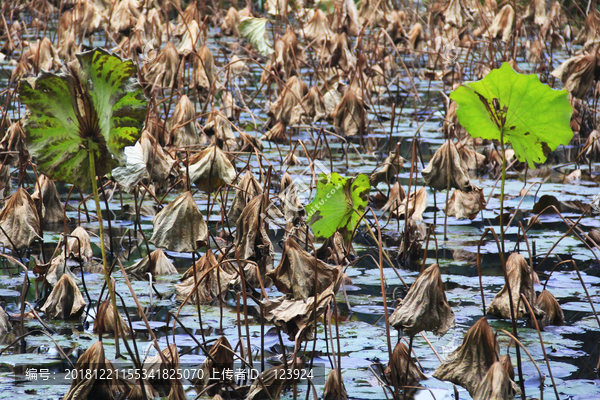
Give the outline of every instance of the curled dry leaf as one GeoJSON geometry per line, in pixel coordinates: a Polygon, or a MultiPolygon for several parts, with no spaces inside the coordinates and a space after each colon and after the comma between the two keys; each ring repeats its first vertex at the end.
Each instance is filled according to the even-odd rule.
{"type": "MultiPolygon", "coordinates": [[[[192,81],[195,87],[199,89],[203,89],[205,91],[209,91],[213,89],[213,84],[217,78],[217,71],[215,67],[214,57],[207,46],[203,45],[197,53],[193,55],[193,64],[192,81]]],[[[218,90],[218,80],[214,87],[214,88],[218,90]]]]}
{"type": "Polygon", "coordinates": [[[514,372],[514,368],[512,364],[511,358],[509,354],[505,354],[504,356],[501,356],[499,361],[502,365],[511,380],[514,380],[515,375],[514,372]]]}
{"type": "Polygon", "coordinates": [[[343,136],[366,135],[368,122],[367,107],[364,101],[354,90],[349,88],[345,93],[341,100],[332,113],[332,117],[334,121],[334,125],[343,136]]]}
{"type": "Polygon", "coordinates": [[[431,331],[436,335],[444,335],[454,324],[454,314],[450,306],[447,301],[438,264],[433,264],[425,270],[420,275],[413,284],[405,298],[401,301],[389,320],[390,324],[395,328],[401,330],[409,336],[413,336],[422,331],[431,331]]]}
{"type": "Polygon", "coordinates": [[[398,181],[396,181],[390,190],[388,194],[386,202],[381,209],[384,213],[391,210],[396,210],[401,205],[403,200],[405,199],[406,195],[403,189],[398,181]]]}
{"type": "MultiPolygon", "coordinates": [[[[93,329],[93,333],[101,335],[108,333],[113,333],[119,328],[118,323],[115,318],[115,314],[113,306],[110,300],[106,299],[99,305],[93,329]]],[[[126,337],[131,335],[131,330],[120,313],[117,313],[122,331],[119,329],[119,337],[124,333],[126,337]]]]}
{"type": "Polygon", "coordinates": [[[69,274],[63,274],[60,279],[54,287],[50,295],[41,310],[51,318],[62,319],[78,318],[84,310],[86,303],[75,281],[71,278],[69,274]]]}
{"type": "Polygon", "coordinates": [[[446,358],[442,365],[437,368],[433,375],[437,379],[451,382],[466,388],[471,395],[474,395],[480,383],[489,369],[496,361],[498,357],[498,347],[495,336],[486,318],[484,316],[468,330],[462,344],[446,358]]]}
{"type": "Polygon", "coordinates": [[[237,184],[235,194],[228,212],[227,217],[229,220],[234,222],[238,219],[247,203],[257,195],[262,193],[263,191],[262,187],[251,171],[247,170],[237,184]]]}
{"type": "Polygon", "coordinates": [[[443,12],[445,23],[453,27],[460,28],[465,26],[467,22],[473,21],[473,15],[477,10],[476,5],[474,6],[471,1],[467,0],[449,0],[444,9],[443,12]]]}
{"type": "Polygon", "coordinates": [[[36,239],[42,239],[39,235],[40,229],[40,221],[34,200],[24,188],[19,188],[8,200],[0,213],[0,226],[2,229],[0,232],[0,242],[6,247],[19,249],[27,247],[36,239]]]}
{"type": "Polygon", "coordinates": [[[536,294],[533,286],[534,280],[533,275],[528,263],[520,253],[512,253],[508,258],[506,262],[506,270],[508,282],[496,295],[494,299],[488,308],[487,314],[494,315],[501,318],[511,319],[511,311],[509,291],[509,285],[516,319],[529,314],[528,308],[520,297],[522,293],[527,298],[537,318],[543,316],[544,312],[536,304],[536,294]]]}
{"type": "Polygon", "coordinates": [[[197,389],[201,389],[220,382],[219,377],[224,377],[223,371],[228,370],[233,370],[234,353],[229,342],[225,336],[220,336],[213,344],[207,357],[200,367],[203,372],[202,376],[195,383],[197,389]],[[211,379],[211,377],[217,377],[217,379],[211,379]]]}
{"type": "Polygon", "coordinates": [[[402,386],[418,386],[419,382],[427,378],[413,361],[408,348],[399,340],[394,349],[390,361],[384,372],[386,379],[392,386],[399,388],[402,386]]]}
{"type": "Polygon", "coordinates": [[[161,353],[146,359],[143,364],[143,370],[148,372],[149,380],[158,391],[160,397],[168,397],[169,400],[185,400],[187,397],[183,388],[181,380],[171,374],[174,371],[178,371],[181,369],[180,358],[178,352],[177,345],[173,343],[163,350],[161,353]],[[162,379],[161,376],[168,376],[172,379],[162,379]]]}
{"type": "Polygon", "coordinates": [[[544,327],[552,325],[559,326],[564,325],[564,315],[559,303],[558,302],[551,292],[546,289],[544,289],[537,298],[536,303],[537,307],[545,312],[545,314],[540,322],[540,327],[544,327]]]}
{"type": "Polygon", "coordinates": [[[241,20],[240,16],[238,12],[234,7],[230,7],[226,15],[221,24],[221,33],[226,36],[234,36],[239,37],[240,33],[238,29],[238,25],[240,24],[241,20]]]}
{"type": "Polygon", "coordinates": [[[115,1],[111,16],[109,23],[112,32],[115,33],[128,31],[135,27],[136,23],[140,17],[141,12],[141,3],[136,0],[122,0],[120,1],[115,1]]]}
{"type": "Polygon", "coordinates": [[[208,232],[206,223],[192,196],[191,191],[186,191],[179,196],[156,215],[153,220],[154,229],[152,237],[150,240],[155,246],[165,248],[172,251],[185,252],[191,252],[202,245],[208,238],[208,232]]]}
{"type": "Polygon", "coordinates": [[[287,296],[296,300],[301,299],[306,301],[309,297],[322,292],[334,283],[334,291],[337,291],[340,281],[339,277],[343,274],[340,266],[331,266],[320,260],[306,251],[292,238],[288,238],[285,242],[281,261],[277,268],[267,274],[273,281],[278,290],[287,296]]]}
{"type": "Polygon", "coordinates": [[[90,237],[86,229],[80,226],[75,229],[67,239],[66,250],[66,257],[71,258],[85,262],[91,261],[93,256],[93,251],[91,245],[90,237]]]}
{"type": "Polygon", "coordinates": [[[219,262],[211,251],[207,251],[196,263],[195,266],[190,267],[184,274],[181,279],[181,283],[174,285],[177,293],[176,300],[183,301],[190,295],[189,302],[193,304],[200,302],[200,304],[209,304],[221,295],[225,294],[230,282],[238,276],[238,272],[230,262],[219,262]],[[197,287],[195,294],[191,294],[195,287],[197,287]],[[194,268],[197,272],[194,278],[194,268]]]}
{"type": "Polygon", "coordinates": [[[294,226],[299,224],[305,218],[305,210],[301,200],[298,196],[298,190],[293,180],[289,174],[285,172],[281,180],[280,191],[278,196],[283,206],[283,211],[286,223],[294,226]]]}
{"type": "Polygon", "coordinates": [[[6,334],[11,331],[11,327],[10,320],[8,315],[2,307],[0,307],[0,335],[2,335],[6,334]]]}
{"type": "Polygon", "coordinates": [[[598,68],[598,53],[600,50],[600,45],[598,45],[588,53],[577,55],[566,60],[555,70],[551,74],[562,81],[565,89],[569,91],[571,95],[577,98],[582,99],[586,98],[588,93],[592,87],[593,83],[600,78],[600,68],[598,68]]]}
{"type": "Polygon", "coordinates": [[[334,35],[334,34],[330,27],[330,22],[329,22],[326,14],[321,10],[317,8],[309,11],[308,17],[309,20],[302,32],[305,38],[309,42],[317,41],[318,43],[322,44],[331,39],[334,35]]]}
{"type": "Polygon", "coordinates": [[[290,139],[286,133],[286,126],[283,122],[279,121],[268,131],[259,139],[269,141],[276,143],[284,143],[282,144],[288,143],[290,139]]]}
{"type": "Polygon", "coordinates": [[[221,187],[232,183],[236,177],[236,173],[235,169],[223,151],[217,145],[213,145],[190,157],[186,163],[188,166],[186,171],[185,166],[183,172],[189,171],[189,179],[202,191],[209,193],[221,187]]]}
{"type": "MultiPolygon", "coordinates": [[[[585,24],[573,42],[573,44],[583,44],[583,49],[589,49],[596,45],[596,44],[600,43],[600,13],[596,10],[591,9],[585,20],[585,24]]],[[[541,0],[537,0],[538,2],[541,0]]]]}
{"type": "Polygon", "coordinates": [[[149,62],[147,72],[145,73],[145,77],[151,84],[172,88],[177,81],[177,71],[179,64],[179,55],[173,43],[169,41],[162,50],[159,51],[155,58],[149,62]]]}
{"type": "Polygon", "coordinates": [[[194,106],[187,96],[183,95],[176,106],[172,116],[167,120],[167,128],[170,132],[169,144],[170,144],[176,147],[184,147],[198,144],[199,138],[195,119],[196,115],[194,106]]]}
{"type": "Polygon", "coordinates": [[[31,198],[38,204],[41,211],[42,226],[47,227],[58,224],[63,222],[65,216],[63,207],[58,192],[54,183],[51,179],[44,175],[40,175],[35,186],[36,188],[31,198]]]}
{"type": "Polygon", "coordinates": [[[437,190],[445,190],[451,188],[459,189],[465,192],[471,192],[474,188],[466,172],[459,153],[453,141],[448,140],[437,150],[427,166],[422,172],[423,177],[428,186],[437,190]]]}
{"type": "MultiPolygon", "coordinates": [[[[462,168],[466,171],[480,170],[484,165],[486,158],[484,155],[480,154],[466,145],[462,145],[456,148],[460,156],[462,168]]],[[[452,104],[456,104],[455,102],[452,104]]]]}
{"type": "Polygon", "coordinates": [[[390,208],[392,217],[399,219],[403,218],[406,219],[408,213],[408,218],[418,221],[422,220],[422,215],[427,206],[427,190],[423,187],[419,188],[416,192],[412,192],[399,203],[394,199],[399,199],[404,192],[399,185],[398,193],[398,197],[396,197],[396,193],[390,193],[390,198],[384,207],[386,212],[390,208]],[[396,208],[391,208],[397,204],[398,204],[396,208]]]}
{"type": "Polygon", "coordinates": [[[506,4],[500,11],[496,16],[493,21],[487,32],[490,39],[495,39],[501,37],[502,42],[507,43],[510,39],[512,35],[513,30],[513,26],[515,19],[515,12],[510,4],[506,4]]]}
{"type": "Polygon", "coordinates": [[[338,265],[348,265],[350,259],[356,258],[357,254],[351,246],[350,252],[347,256],[347,246],[341,233],[336,231],[333,236],[326,239],[316,253],[318,258],[329,264],[338,265]]]}
{"type": "Polygon", "coordinates": [[[164,253],[161,248],[155,250],[148,256],[146,256],[139,261],[127,268],[127,272],[145,278],[148,272],[154,276],[178,274],[177,270],[169,258],[164,253]]]}
{"type": "Polygon", "coordinates": [[[474,400],[508,400],[513,399],[515,394],[520,394],[520,390],[516,384],[511,379],[501,363],[498,361],[493,364],[483,378],[483,379],[478,386],[473,397],[474,400]]]}
{"type": "Polygon", "coordinates": [[[357,60],[355,56],[350,49],[351,47],[351,42],[348,36],[344,33],[338,33],[328,43],[327,53],[330,55],[326,63],[330,68],[337,67],[347,73],[356,68],[357,60]]]}
{"type": "Polygon", "coordinates": [[[308,92],[308,87],[298,76],[292,76],[287,81],[285,85],[281,90],[281,94],[274,103],[270,106],[268,114],[274,121],[283,122],[284,125],[289,125],[291,121],[292,113],[293,108],[300,102],[308,92]]]}
{"type": "MultiPolygon", "coordinates": [[[[184,31],[179,47],[177,49],[179,55],[186,56],[196,51],[202,44],[201,30],[196,20],[191,20],[188,24],[184,25],[180,25],[184,31]]],[[[195,8],[195,3],[190,3],[190,5],[194,5],[195,8]]]]}
{"type": "Polygon", "coordinates": [[[325,109],[324,101],[319,89],[314,85],[302,99],[301,103],[295,106],[292,110],[290,124],[293,125],[300,123],[303,117],[307,118],[313,122],[317,122],[318,120],[325,119],[327,115],[325,109]]]}
{"type": "MultiPolygon", "coordinates": [[[[29,153],[27,149],[26,139],[26,135],[22,125],[22,120],[20,120],[10,125],[0,143],[0,150],[7,154],[3,154],[0,160],[3,166],[11,165],[16,167],[25,163],[29,160],[29,153]]],[[[6,184],[0,188],[1,189],[7,186],[6,184]]],[[[5,182],[4,178],[1,182],[5,182]]]]}
{"type": "Polygon", "coordinates": [[[338,369],[331,369],[327,376],[324,387],[323,400],[347,400],[348,396],[343,380],[341,376],[341,371],[338,369]]]}
{"type": "Polygon", "coordinates": [[[289,359],[287,366],[281,365],[271,367],[262,372],[252,384],[245,399],[248,400],[271,399],[278,399],[281,392],[287,385],[291,385],[294,381],[291,377],[298,376],[305,364],[298,358],[293,362],[289,359]],[[283,373],[287,370],[291,373],[283,373]]]}
{"type": "Polygon", "coordinates": [[[232,129],[232,124],[223,113],[215,109],[210,114],[206,124],[203,129],[205,134],[216,139],[217,146],[226,151],[233,151],[236,149],[237,145],[236,139],[232,129]]]}
{"type": "Polygon", "coordinates": [[[448,201],[447,206],[443,209],[446,214],[459,220],[466,219],[473,220],[482,209],[485,209],[485,199],[483,194],[483,190],[479,188],[474,188],[476,189],[468,193],[455,189],[448,201]]]}
{"type": "Polygon", "coordinates": [[[396,177],[399,172],[403,169],[403,165],[404,161],[403,157],[395,153],[397,152],[392,152],[377,168],[370,176],[370,180],[371,186],[377,186],[378,183],[383,182],[390,183],[392,179],[396,177]]]}

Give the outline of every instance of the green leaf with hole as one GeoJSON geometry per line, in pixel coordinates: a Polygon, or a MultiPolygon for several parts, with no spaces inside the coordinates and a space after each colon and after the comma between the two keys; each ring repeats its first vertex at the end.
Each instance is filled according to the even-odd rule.
{"type": "Polygon", "coordinates": [[[147,109],[147,101],[136,78],[136,68],[131,60],[124,60],[100,48],[77,55],[79,64],[70,64],[67,73],[57,74],[43,71],[38,77],[21,81],[19,92],[22,101],[29,107],[24,123],[29,150],[35,159],[38,170],[54,179],[61,180],[86,188],[90,185],[88,154],[93,155],[96,167],[95,175],[104,175],[123,160],[123,148],[134,144],[140,136],[147,109]]]}
{"type": "Polygon", "coordinates": [[[257,51],[263,56],[267,56],[273,52],[271,47],[267,42],[265,36],[266,30],[266,26],[269,20],[265,18],[257,18],[249,17],[247,18],[243,18],[238,28],[239,31],[242,37],[248,41],[253,47],[257,51]]]}
{"type": "Polygon", "coordinates": [[[306,206],[307,219],[316,237],[325,239],[334,235],[339,229],[346,241],[350,241],[352,232],[358,223],[367,206],[370,189],[370,183],[367,175],[361,174],[354,178],[343,178],[337,173],[321,174],[317,182],[317,190],[315,198],[306,206]]]}
{"type": "Polygon", "coordinates": [[[527,161],[530,168],[546,161],[548,153],[555,150],[559,145],[568,145],[573,136],[570,124],[572,108],[568,99],[568,90],[555,90],[540,82],[536,75],[519,74],[506,62],[500,68],[493,70],[481,81],[466,83],[451,93],[450,98],[456,101],[458,120],[471,136],[476,138],[491,139],[510,143],[520,161],[527,161]]]}

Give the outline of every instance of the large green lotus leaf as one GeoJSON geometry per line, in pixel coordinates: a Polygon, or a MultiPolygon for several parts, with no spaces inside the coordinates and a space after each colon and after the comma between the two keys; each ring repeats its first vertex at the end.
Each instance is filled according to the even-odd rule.
{"type": "Polygon", "coordinates": [[[345,240],[350,240],[351,235],[367,205],[370,188],[369,178],[366,174],[361,174],[354,178],[343,178],[336,172],[329,175],[321,174],[318,180],[316,196],[306,208],[308,222],[316,236],[320,238],[330,238],[338,229],[342,232],[345,240]]]}
{"type": "Polygon", "coordinates": [[[511,144],[519,160],[528,162],[529,168],[535,168],[535,164],[546,162],[548,152],[555,150],[560,145],[568,145],[573,135],[570,123],[572,108],[568,99],[568,90],[557,91],[542,83],[535,74],[527,75],[516,73],[508,63],[504,63],[499,69],[492,70],[483,80],[466,84],[453,91],[450,97],[458,103],[457,114],[459,121],[471,136],[486,139],[500,140],[503,131],[504,141],[511,144]]]}
{"type": "Polygon", "coordinates": [[[70,68],[67,74],[40,73],[38,77],[21,81],[19,92],[22,102],[30,108],[24,122],[29,150],[35,158],[38,169],[53,179],[66,181],[86,189],[90,182],[88,152],[94,155],[96,168],[95,175],[102,175],[114,168],[122,158],[123,147],[134,144],[140,135],[146,112],[146,99],[134,76],[136,71],[134,64],[104,50],[98,49],[77,55],[81,66],[70,68]]]}
{"type": "Polygon", "coordinates": [[[242,19],[238,29],[242,37],[246,39],[262,56],[267,56],[274,51],[271,48],[268,44],[265,37],[266,25],[269,19],[263,18],[256,18],[251,17],[242,19]]]}

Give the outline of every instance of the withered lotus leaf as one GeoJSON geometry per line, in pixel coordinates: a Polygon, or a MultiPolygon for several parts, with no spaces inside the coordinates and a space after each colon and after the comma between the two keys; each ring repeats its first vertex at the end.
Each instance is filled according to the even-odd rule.
{"type": "Polygon", "coordinates": [[[317,40],[321,43],[323,43],[333,37],[334,33],[331,29],[327,16],[323,11],[317,8],[317,9],[309,11],[308,17],[312,12],[312,16],[302,31],[305,38],[310,42],[317,40]]]}
{"type": "Polygon", "coordinates": [[[148,173],[153,180],[160,183],[166,180],[173,172],[173,167],[176,161],[171,155],[162,148],[154,136],[149,131],[144,130],[139,140],[143,153],[143,157],[148,173]]]}
{"type": "MultiPolygon", "coordinates": [[[[335,267],[327,264],[306,251],[292,238],[288,238],[285,242],[281,261],[277,268],[267,274],[273,281],[278,290],[289,297],[297,300],[301,299],[306,301],[309,297],[322,292],[331,285],[337,282],[339,286],[339,276],[343,274],[340,266],[335,267]]],[[[335,286],[333,290],[338,290],[335,286]]]]}
{"type": "Polygon", "coordinates": [[[492,365],[479,384],[473,397],[474,400],[508,400],[513,399],[515,394],[520,393],[520,390],[516,384],[512,381],[501,363],[498,361],[492,365]]]}
{"type": "Polygon", "coordinates": [[[540,326],[543,327],[551,325],[559,326],[564,324],[564,315],[559,303],[558,302],[551,292],[546,289],[544,289],[537,298],[536,303],[539,308],[545,312],[545,314],[540,322],[540,326]]]}
{"type": "MultiPolygon", "coordinates": [[[[196,20],[191,20],[189,23],[180,25],[184,30],[180,45],[177,50],[180,55],[186,56],[193,52],[203,44],[201,34],[201,30],[196,20]]],[[[190,3],[191,5],[196,3],[190,3]]]]}
{"type": "Polygon", "coordinates": [[[509,354],[505,354],[504,356],[501,356],[499,361],[502,365],[511,380],[514,380],[515,375],[514,372],[514,368],[512,364],[511,358],[509,354]]]}
{"type": "MultiPolygon", "coordinates": [[[[187,162],[189,174],[189,179],[202,191],[209,193],[221,187],[231,183],[235,180],[236,174],[235,169],[224,152],[217,145],[212,145],[206,149],[190,157],[187,162]]],[[[183,171],[186,172],[185,165],[183,171]]]]}
{"type": "Polygon", "coordinates": [[[64,319],[76,318],[80,316],[84,309],[86,303],[75,281],[71,278],[69,274],[63,274],[60,279],[54,287],[50,295],[41,310],[51,318],[64,319]]]}
{"type": "Polygon", "coordinates": [[[217,78],[217,73],[213,56],[209,48],[204,44],[196,54],[193,54],[193,70],[192,74],[194,86],[203,90],[208,91],[212,88],[216,78],[217,78]]]}
{"type": "Polygon", "coordinates": [[[323,97],[316,86],[312,86],[307,94],[302,99],[301,103],[294,107],[290,119],[290,124],[293,125],[300,123],[302,121],[302,117],[306,117],[313,122],[316,122],[327,117],[323,97]]]}
{"type": "Polygon", "coordinates": [[[235,194],[228,212],[227,217],[230,221],[236,222],[248,202],[257,195],[262,193],[263,191],[262,187],[251,171],[247,170],[237,184],[235,194]]]}
{"type": "Polygon", "coordinates": [[[148,256],[146,256],[139,261],[127,268],[127,272],[134,274],[140,277],[146,277],[146,273],[150,272],[153,276],[166,275],[170,275],[177,274],[177,270],[169,258],[164,253],[161,248],[155,250],[148,256]]]}
{"type": "Polygon", "coordinates": [[[413,336],[422,331],[431,331],[436,335],[444,335],[454,324],[454,314],[450,306],[447,301],[438,264],[433,264],[425,270],[420,275],[413,284],[405,298],[401,301],[396,309],[389,319],[390,325],[397,329],[401,329],[406,335],[413,336]]]}
{"type": "Polygon", "coordinates": [[[465,192],[471,192],[474,188],[462,164],[460,155],[453,141],[448,139],[436,152],[425,169],[421,172],[428,186],[437,190],[445,190],[451,188],[459,189],[465,192]]]}
{"type": "Polygon", "coordinates": [[[418,383],[427,378],[425,376],[414,362],[408,348],[399,340],[394,349],[391,358],[385,370],[385,376],[388,382],[394,387],[407,386],[418,386],[418,383]]]}
{"type": "Polygon", "coordinates": [[[161,353],[146,359],[143,364],[143,370],[148,372],[149,379],[153,386],[158,389],[158,393],[163,397],[168,396],[168,400],[184,400],[187,398],[184,391],[181,380],[177,378],[177,374],[172,373],[181,369],[180,359],[177,347],[177,345],[173,343],[163,350],[161,353]],[[169,379],[162,379],[163,376],[172,377],[169,379]]]}
{"type": "Polygon", "coordinates": [[[488,35],[490,39],[495,39],[501,37],[502,42],[506,43],[510,40],[513,30],[513,26],[515,19],[515,12],[510,4],[506,4],[495,17],[491,25],[488,30],[488,35]]]}
{"type": "Polygon", "coordinates": [[[206,358],[200,367],[203,372],[200,377],[195,383],[197,389],[204,388],[212,384],[218,383],[224,376],[223,371],[228,370],[233,370],[234,353],[229,342],[225,336],[220,336],[213,344],[209,352],[209,357],[206,358]],[[214,376],[218,379],[213,379],[214,376]]]}
{"type": "Polygon", "coordinates": [[[198,302],[201,304],[207,304],[211,302],[219,296],[225,294],[230,281],[237,277],[238,272],[230,262],[219,262],[211,251],[207,251],[196,263],[195,266],[190,267],[184,274],[181,279],[181,283],[174,285],[177,293],[176,299],[179,301],[185,300],[192,292],[198,282],[198,285],[195,293],[190,296],[190,303],[194,304],[198,302]],[[196,271],[196,278],[194,278],[194,267],[196,271]]]}
{"type": "Polygon", "coordinates": [[[341,377],[341,371],[338,369],[331,369],[327,376],[327,378],[324,387],[323,400],[347,400],[348,396],[343,380],[341,377]]]}
{"type": "Polygon", "coordinates": [[[39,235],[40,229],[40,221],[35,203],[31,196],[21,187],[9,198],[4,207],[0,213],[0,227],[2,227],[2,231],[0,231],[0,242],[6,247],[19,249],[27,247],[36,239],[42,239],[39,235]]]}
{"type": "Polygon", "coordinates": [[[167,121],[167,128],[170,132],[170,144],[176,147],[183,147],[198,144],[199,140],[195,117],[196,117],[195,109],[193,104],[185,94],[180,99],[176,106],[172,116],[167,121]]]}
{"type": "Polygon", "coordinates": [[[276,143],[289,143],[289,138],[286,134],[286,126],[283,122],[279,121],[259,139],[269,141],[276,143]]]}
{"type": "MultiPolygon", "coordinates": [[[[467,146],[463,144],[459,147],[457,149],[461,159],[461,164],[462,168],[466,171],[478,170],[482,168],[486,159],[486,157],[467,146]]],[[[452,104],[456,104],[455,102],[452,104]]]]}
{"type": "Polygon", "coordinates": [[[281,90],[281,94],[277,99],[270,107],[268,114],[273,120],[283,122],[284,125],[289,125],[291,120],[293,108],[300,102],[308,92],[308,87],[298,76],[292,76],[287,81],[281,90]]]}
{"type": "Polygon", "coordinates": [[[75,229],[67,239],[66,248],[66,257],[72,258],[86,262],[90,261],[93,256],[93,250],[92,250],[90,237],[88,233],[85,228],[80,226],[75,229]]]}
{"type": "Polygon", "coordinates": [[[239,34],[238,26],[241,21],[240,16],[238,12],[234,7],[230,7],[226,15],[221,24],[221,33],[226,36],[234,36],[239,37],[240,33],[239,34]]]}
{"type": "Polygon", "coordinates": [[[358,134],[366,134],[368,122],[367,107],[364,101],[353,89],[349,88],[345,93],[341,100],[332,113],[334,125],[340,132],[344,136],[354,136],[358,134]]]}
{"type": "Polygon", "coordinates": [[[281,392],[287,385],[290,385],[295,381],[290,377],[297,376],[304,365],[301,359],[297,357],[296,362],[288,361],[287,369],[290,370],[290,374],[283,373],[286,369],[286,365],[280,365],[268,368],[259,375],[257,379],[254,380],[245,399],[248,400],[271,399],[278,399],[281,392]]]}
{"type": "Polygon", "coordinates": [[[208,239],[208,232],[206,223],[192,196],[191,191],[186,191],[177,197],[174,201],[169,204],[154,217],[153,222],[154,228],[152,237],[150,240],[155,246],[165,248],[172,251],[183,252],[192,252],[208,239]]]}
{"type": "Polygon", "coordinates": [[[6,334],[7,333],[11,330],[11,326],[8,314],[5,311],[1,306],[0,309],[0,335],[6,334]]]}
{"type": "Polygon", "coordinates": [[[36,188],[32,196],[32,199],[41,206],[41,218],[44,226],[51,226],[63,222],[64,216],[64,210],[58,192],[54,183],[51,179],[44,175],[40,175],[35,186],[36,188]]]}
{"type": "Polygon", "coordinates": [[[384,212],[397,209],[405,198],[406,194],[401,186],[397,180],[390,190],[387,197],[387,201],[381,209],[384,212]]]}
{"type": "Polygon", "coordinates": [[[351,259],[357,255],[351,246],[349,257],[346,256],[347,247],[342,234],[337,230],[334,235],[325,240],[320,248],[316,252],[317,257],[329,264],[338,265],[345,265],[349,262],[348,258],[351,259]]]}
{"type": "Polygon", "coordinates": [[[111,17],[109,22],[112,32],[117,33],[123,31],[128,31],[135,27],[137,21],[140,17],[141,11],[141,3],[136,0],[122,0],[114,2],[114,9],[112,10],[111,17]]]}
{"type": "Polygon", "coordinates": [[[438,379],[451,382],[466,388],[469,393],[473,396],[488,370],[498,360],[498,347],[495,336],[486,318],[484,317],[478,321],[468,330],[462,343],[456,350],[449,354],[445,361],[434,372],[433,376],[438,379]]]}
{"type": "Polygon", "coordinates": [[[177,79],[177,70],[180,62],[179,59],[179,55],[173,43],[169,41],[162,50],[160,50],[154,59],[149,62],[147,71],[145,77],[149,82],[155,85],[157,84],[163,87],[173,87],[173,86],[177,79]]]}
{"type": "Polygon", "coordinates": [[[459,220],[465,219],[469,219],[473,220],[481,210],[485,208],[485,200],[483,194],[483,190],[477,187],[476,189],[468,193],[455,189],[448,201],[447,207],[444,207],[444,212],[449,216],[454,217],[459,220]]]}
{"type": "Polygon", "coordinates": [[[395,153],[397,152],[392,152],[377,168],[370,176],[370,181],[372,186],[377,186],[378,183],[383,182],[389,182],[396,177],[398,173],[402,170],[404,161],[403,157],[395,153]]]}
{"type": "Polygon", "coordinates": [[[509,286],[516,318],[529,314],[528,309],[521,298],[521,293],[525,296],[530,304],[536,316],[543,316],[544,312],[536,305],[536,294],[533,286],[535,278],[532,276],[532,272],[527,262],[521,254],[517,253],[512,253],[508,258],[506,262],[507,277],[509,285],[506,284],[503,287],[497,294],[488,308],[487,314],[494,315],[501,318],[511,319],[511,310],[509,292],[509,286]]]}
{"type": "Polygon", "coordinates": [[[223,113],[215,109],[210,114],[207,122],[203,129],[205,134],[216,139],[216,142],[219,147],[226,151],[234,151],[237,145],[236,139],[232,129],[232,124],[223,113]]]}
{"type": "Polygon", "coordinates": [[[416,192],[412,192],[401,201],[397,201],[404,193],[401,187],[399,185],[397,197],[395,192],[391,191],[389,200],[382,209],[384,212],[390,210],[392,217],[399,219],[403,218],[406,219],[408,214],[408,218],[418,221],[422,220],[422,215],[427,206],[427,190],[423,187],[419,188],[416,192]]]}
{"type": "Polygon", "coordinates": [[[93,329],[93,333],[96,333],[100,335],[107,333],[115,333],[119,328],[119,337],[123,334],[127,336],[131,335],[131,330],[120,313],[117,314],[120,321],[118,322],[115,317],[114,309],[112,303],[107,299],[102,302],[98,308],[96,317],[93,329]],[[118,324],[120,322],[121,331],[118,324]]]}
{"type": "Polygon", "coordinates": [[[577,98],[584,99],[592,87],[593,83],[600,78],[600,68],[598,68],[598,53],[600,45],[596,45],[589,53],[585,53],[571,57],[565,61],[555,70],[551,74],[562,81],[565,89],[569,91],[571,95],[577,98]]]}
{"type": "Polygon", "coordinates": [[[280,191],[278,196],[283,206],[283,212],[287,224],[296,225],[301,222],[305,215],[305,209],[298,195],[297,187],[289,174],[285,172],[281,180],[280,191]]]}

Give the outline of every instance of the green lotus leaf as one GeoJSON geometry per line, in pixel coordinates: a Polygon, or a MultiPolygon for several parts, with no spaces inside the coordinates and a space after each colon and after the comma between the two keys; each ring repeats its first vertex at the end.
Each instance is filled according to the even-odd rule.
{"type": "Polygon", "coordinates": [[[520,161],[527,161],[530,168],[546,161],[548,153],[555,150],[559,145],[568,145],[573,136],[570,124],[572,108],[568,99],[568,90],[555,90],[540,82],[535,74],[529,75],[519,74],[506,62],[500,68],[493,70],[481,81],[466,83],[452,92],[450,98],[457,102],[457,119],[472,137],[499,140],[503,137],[504,142],[510,143],[520,161]]]}
{"type": "Polygon", "coordinates": [[[43,71],[38,77],[21,81],[19,92],[22,102],[30,108],[23,123],[27,136],[28,148],[35,159],[38,170],[53,179],[62,180],[87,189],[90,182],[88,154],[93,155],[96,167],[95,175],[103,175],[119,164],[123,157],[123,148],[134,144],[140,136],[146,115],[147,103],[141,87],[135,78],[136,68],[131,60],[124,60],[100,48],[77,55],[79,65],[69,66],[68,73],[58,74],[43,71]]]}
{"type": "Polygon", "coordinates": [[[370,190],[370,183],[367,175],[361,174],[354,178],[343,178],[336,172],[329,175],[321,174],[318,180],[316,196],[306,208],[308,223],[311,227],[316,237],[325,239],[334,235],[339,229],[346,241],[350,240],[352,232],[358,223],[368,203],[368,197],[370,190]]]}

